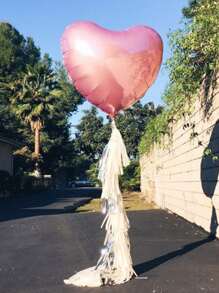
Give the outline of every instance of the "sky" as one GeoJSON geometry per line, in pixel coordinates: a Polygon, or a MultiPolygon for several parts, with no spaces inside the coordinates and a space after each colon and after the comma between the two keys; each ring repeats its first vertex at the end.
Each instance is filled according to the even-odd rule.
{"type": "MultiPolygon", "coordinates": [[[[60,46],[60,38],[66,26],[77,20],[88,20],[93,21],[108,29],[117,30],[122,30],[137,25],[146,25],[155,29],[162,37],[164,45],[163,65],[170,54],[167,35],[171,31],[180,27],[180,23],[182,16],[181,10],[188,4],[188,0],[18,0],[0,0],[0,21],[5,21],[9,22],[19,30],[25,37],[30,36],[34,39],[36,45],[41,48],[42,54],[47,53],[56,61],[62,61],[60,46]]],[[[156,105],[162,103],[161,98],[163,92],[168,82],[168,74],[164,66],[162,65],[160,72],[155,82],[142,99],[143,104],[152,100],[156,105]]],[[[78,108],[78,112],[71,117],[71,121],[72,125],[76,125],[83,114],[83,109],[87,109],[91,106],[87,102],[78,108]]],[[[71,132],[74,133],[74,127],[71,132]]]]}

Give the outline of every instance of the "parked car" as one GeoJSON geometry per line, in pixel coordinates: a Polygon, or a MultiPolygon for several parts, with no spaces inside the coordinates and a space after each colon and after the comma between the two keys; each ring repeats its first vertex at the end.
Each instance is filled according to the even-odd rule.
{"type": "Polygon", "coordinates": [[[75,186],[75,181],[69,181],[67,185],[68,188],[74,188],[75,186]]]}
{"type": "Polygon", "coordinates": [[[79,180],[74,182],[76,188],[77,187],[94,187],[95,186],[94,183],[88,180],[79,180]]]}

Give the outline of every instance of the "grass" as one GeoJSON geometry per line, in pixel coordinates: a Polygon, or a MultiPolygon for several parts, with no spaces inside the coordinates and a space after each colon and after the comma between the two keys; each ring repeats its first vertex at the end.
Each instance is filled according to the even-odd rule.
{"type": "MultiPolygon", "coordinates": [[[[126,212],[127,211],[136,211],[147,210],[156,209],[158,208],[155,204],[146,202],[142,197],[140,192],[126,192],[124,193],[123,194],[123,199],[126,212]]],[[[92,199],[90,202],[77,208],[76,211],[76,212],[80,213],[81,212],[100,212],[100,199],[92,199]]]]}

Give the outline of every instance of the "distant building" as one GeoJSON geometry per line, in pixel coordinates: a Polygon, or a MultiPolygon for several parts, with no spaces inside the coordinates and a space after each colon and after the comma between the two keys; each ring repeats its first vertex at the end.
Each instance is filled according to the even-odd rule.
{"type": "Polygon", "coordinates": [[[0,136],[0,170],[2,170],[6,171],[11,175],[13,175],[13,151],[14,149],[17,145],[17,143],[10,139],[0,136]]]}

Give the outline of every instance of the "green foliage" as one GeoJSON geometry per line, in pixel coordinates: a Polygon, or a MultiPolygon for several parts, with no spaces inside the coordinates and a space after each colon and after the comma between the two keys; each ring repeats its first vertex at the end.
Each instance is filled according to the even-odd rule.
{"type": "Polygon", "coordinates": [[[101,183],[99,179],[98,178],[98,163],[94,163],[92,164],[91,164],[89,168],[86,173],[86,174],[91,182],[95,184],[95,186],[101,186],[101,183]]]}
{"type": "MultiPolygon", "coordinates": [[[[106,144],[107,144],[111,133],[111,129],[110,122],[105,123],[102,117],[97,114],[98,113],[96,108],[92,106],[91,110],[84,111],[84,115],[81,120],[77,127],[77,131],[75,135],[75,148],[79,156],[83,155],[83,159],[89,160],[91,164],[95,163],[100,157],[106,144]]],[[[138,159],[138,146],[141,136],[144,131],[145,126],[151,118],[157,115],[162,112],[162,106],[155,107],[153,103],[148,103],[143,106],[139,101],[131,107],[122,113],[116,116],[116,124],[119,130],[120,130],[125,142],[129,156],[133,159],[138,159]]]]}
{"type": "MultiPolygon", "coordinates": [[[[80,165],[80,170],[82,177],[87,177],[98,186],[100,183],[97,178],[98,174],[98,161],[103,151],[103,149],[108,142],[110,136],[111,130],[110,122],[104,123],[103,118],[97,115],[97,110],[93,107],[91,110],[85,111],[85,114],[82,118],[80,123],[77,127],[75,142],[77,156],[77,162],[75,165],[77,169],[80,165]],[[86,168],[83,174],[82,173],[83,168],[86,168]],[[80,164],[78,165],[79,160],[80,164]]],[[[129,156],[133,161],[130,165],[124,172],[124,174],[121,178],[121,185],[124,190],[138,190],[140,185],[140,171],[138,161],[138,143],[146,125],[151,118],[162,112],[162,106],[155,107],[153,103],[143,105],[139,102],[132,107],[120,114],[116,118],[116,123],[118,128],[121,132],[125,142],[129,156]]]]}
{"type": "Polygon", "coordinates": [[[0,198],[6,198],[10,196],[21,194],[29,194],[29,192],[37,192],[42,191],[46,189],[46,187],[42,180],[39,179],[32,176],[26,175],[28,174],[23,174],[22,176],[18,175],[10,175],[7,171],[1,170],[0,171],[0,198]]]}
{"type": "Polygon", "coordinates": [[[167,135],[171,134],[168,132],[170,131],[168,125],[169,127],[170,117],[170,112],[166,110],[163,111],[163,112],[158,115],[154,118],[152,118],[146,126],[145,129],[145,133],[142,137],[139,145],[139,149],[140,153],[147,153],[150,151],[152,142],[154,143],[161,144],[163,136],[167,134],[167,135]]]}
{"type": "Polygon", "coordinates": [[[23,147],[16,151],[15,162],[16,173],[20,174],[33,170],[33,160],[32,155],[34,140],[34,135],[29,126],[26,122],[36,121],[40,120],[43,127],[41,131],[41,169],[44,173],[55,174],[60,168],[64,168],[68,169],[72,167],[74,152],[70,137],[70,124],[68,120],[72,113],[77,110],[77,106],[83,102],[83,99],[69,82],[67,75],[63,67],[58,63],[55,68],[51,59],[46,53],[44,57],[40,56],[40,51],[35,45],[31,38],[24,38],[14,27],[7,23],[0,23],[0,124],[1,134],[7,137],[16,138],[21,143],[23,147]]]}
{"type": "Polygon", "coordinates": [[[84,115],[81,120],[77,127],[77,131],[75,135],[75,146],[79,155],[83,155],[92,163],[99,159],[105,146],[108,141],[110,134],[110,128],[109,124],[104,124],[103,117],[97,115],[97,108],[93,107],[89,110],[85,110],[84,115]]]}
{"type": "Polygon", "coordinates": [[[11,82],[4,83],[0,83],[2,91],[5,89],[5,92],[10,96],[9,100],[11,101],[11,109],[15,114],[19,118],[25,122],[30,123],[37,121],[43,122],[47,116],[51,118],[52,113],[54,110],[54,106],[56,102],[56,97],[60,95],[60,90],[54,74],[51,68],[44,62],[39,62],[32,66],[28,65],[23,73],[16,79],[11,82]]]}
{"type": "Polygon", "coordinates": [[[84,115],[81,119],[80,123],[76,126],[76,130],[75,137],[72,142],[73,154],[71,161],[74,168],[72,168],[70,174],[69,174],[72,179],[81,178],[90,178],[93,182],[97,183],[97,173],[95,169],[96,164],[100,157],[104,148],[108,141],[110,134],[111,130],[109,125],[104,123],[103,117],[98,116],[97,108],[93,107],[90,109],[84,111],[84,115]]]}
{"type": "Polygon", "coordinates": [[[149,152],[154,143],[160,142],[164,133],[171,135],[171,122],[180,119],[186,113],[190,114],[193,110],[192,107],[196,94],[200,89],[201,85],[206,86],[204,94],[208,95],[208,90],[213,83],[218,69],[219,51],[219,6],[217,1],[211,0],[190,1],[190,6],[183,10],[184,16],[184,28],[173,32],[170,36],[170,43],[172,50],[172,56],[167,62],[167,67],[169,71],[169,75],[170,81],[162,97],[166,105],[165,110],[161,115],[151,120],[146,129],[140,144],[140,153],[149,152]]]}
{"type": "Polygon", "coordinates": [[[140,102],[136,102],[132,107],[121,113],[116,117],[116,123],[124,139],[127,151],[131,159],[136,159],[138,156],[138,147],[141,137],[144,132],[145,127],[148,123],[151,118],[156,116],[163,111],[161,106],[155,107],[152,102],[147,103],[143,106],[140,102]]]}
{"type": "MultiPolygon", "coordinates": [[[[120,178],[120,186],[123,191],[139,191],[140,189],[140,168],[139,161],[137,160],[132,160],[128,166],[124,169],[124,173],[120,178]]],[[[94,183],[97,186],[101,186],[101,183],[98,178],[98,162],[95,162],[89,166],[89,168],[86,173],[86,174],[90,181],[94,183]]]]}
{"type": "Polygon", "coordinates": [[[55,73],[60,90],[61,90],[59,94],[60,94],[59,99],[56,100],[56,106],[60,113],[60,109],[62,109],[62,111],[63,115],[69,117],[73,112],[77,111],[77,107],[84,102],[84,99],[76,89],[72,85],[69,81],[66,70],[64,68],[62,64],[58,62],[55,67],[55,73]]]}
{"type": "Polygon", "coordinates": [[[43,163],[41,165],[42,169],[50,174],[53,174],[57,172],[59,168],[65,169],[67,174],[71,173],[75,175],[75,170],[76,156],[74,143],[70,140],[70,127],[69,118],[77,109],[78,105],[82,104],[84,100],[80,94],[79,94],[68,80],[66,72],[61,64],[57,64],[55,71],[55,76],[57,81],[58,89],[58,95],[56,91],[55,102],[53,105],[53,110],[50,118],[48,114],[45,118],[44,125],[41,135],[43,163]]]}
{"type": "Polygon", "coordinates": [[[207,157],[211,158],[213,162],[214,161],[218,161],[219,160],[219,156],[215,154],[212,150],[213,149],[211,149],[207,147],[204,151],[204,155],[207,157]]]}
{"type": "Polygon", "coordinates": [[[140,189],[140,167],[139,162],[138,160],[134,160],[125,168],[124,173],[120,178],[120,185],[123,191],[139,191],[140,189]]]}
{"type": "Polygon", "coordinates": [[[9,80],[24,70],[27,64],[32,65],[36,63],[40,60],[40,51],[35,45],[31,37],[26,39],[12,26],[8,23],[4,22],[0,22],[0,80],[9,80]]]}
{"type": "MultiPolygon", "coordinates": [[[[0,22],[0,82],[11,82],[15,80],[25,69],[27,65],[33,65],[40,60],[40,51],[34,44],[33,40],[30,38],[25,39],[17,30],[8,23],[0,22]]],[[[10,97],[7,93],[3,92],[0,86],[0,125],[1,133],[9,137],[15,137],[15,135],[17,139],[22,139],[22,135],[16,130],[22,128],[21,122],[11,110],[10,107],[11,107],[9,99],[10,97]]]]}
{"type": "Polygon", "coordinates": [[[4,196],[4,197],[9,195],[11,191],[12,183],[11,185],[12,181],[12,176],[6,171],[0,170],[0,197],[4,196]]]}

